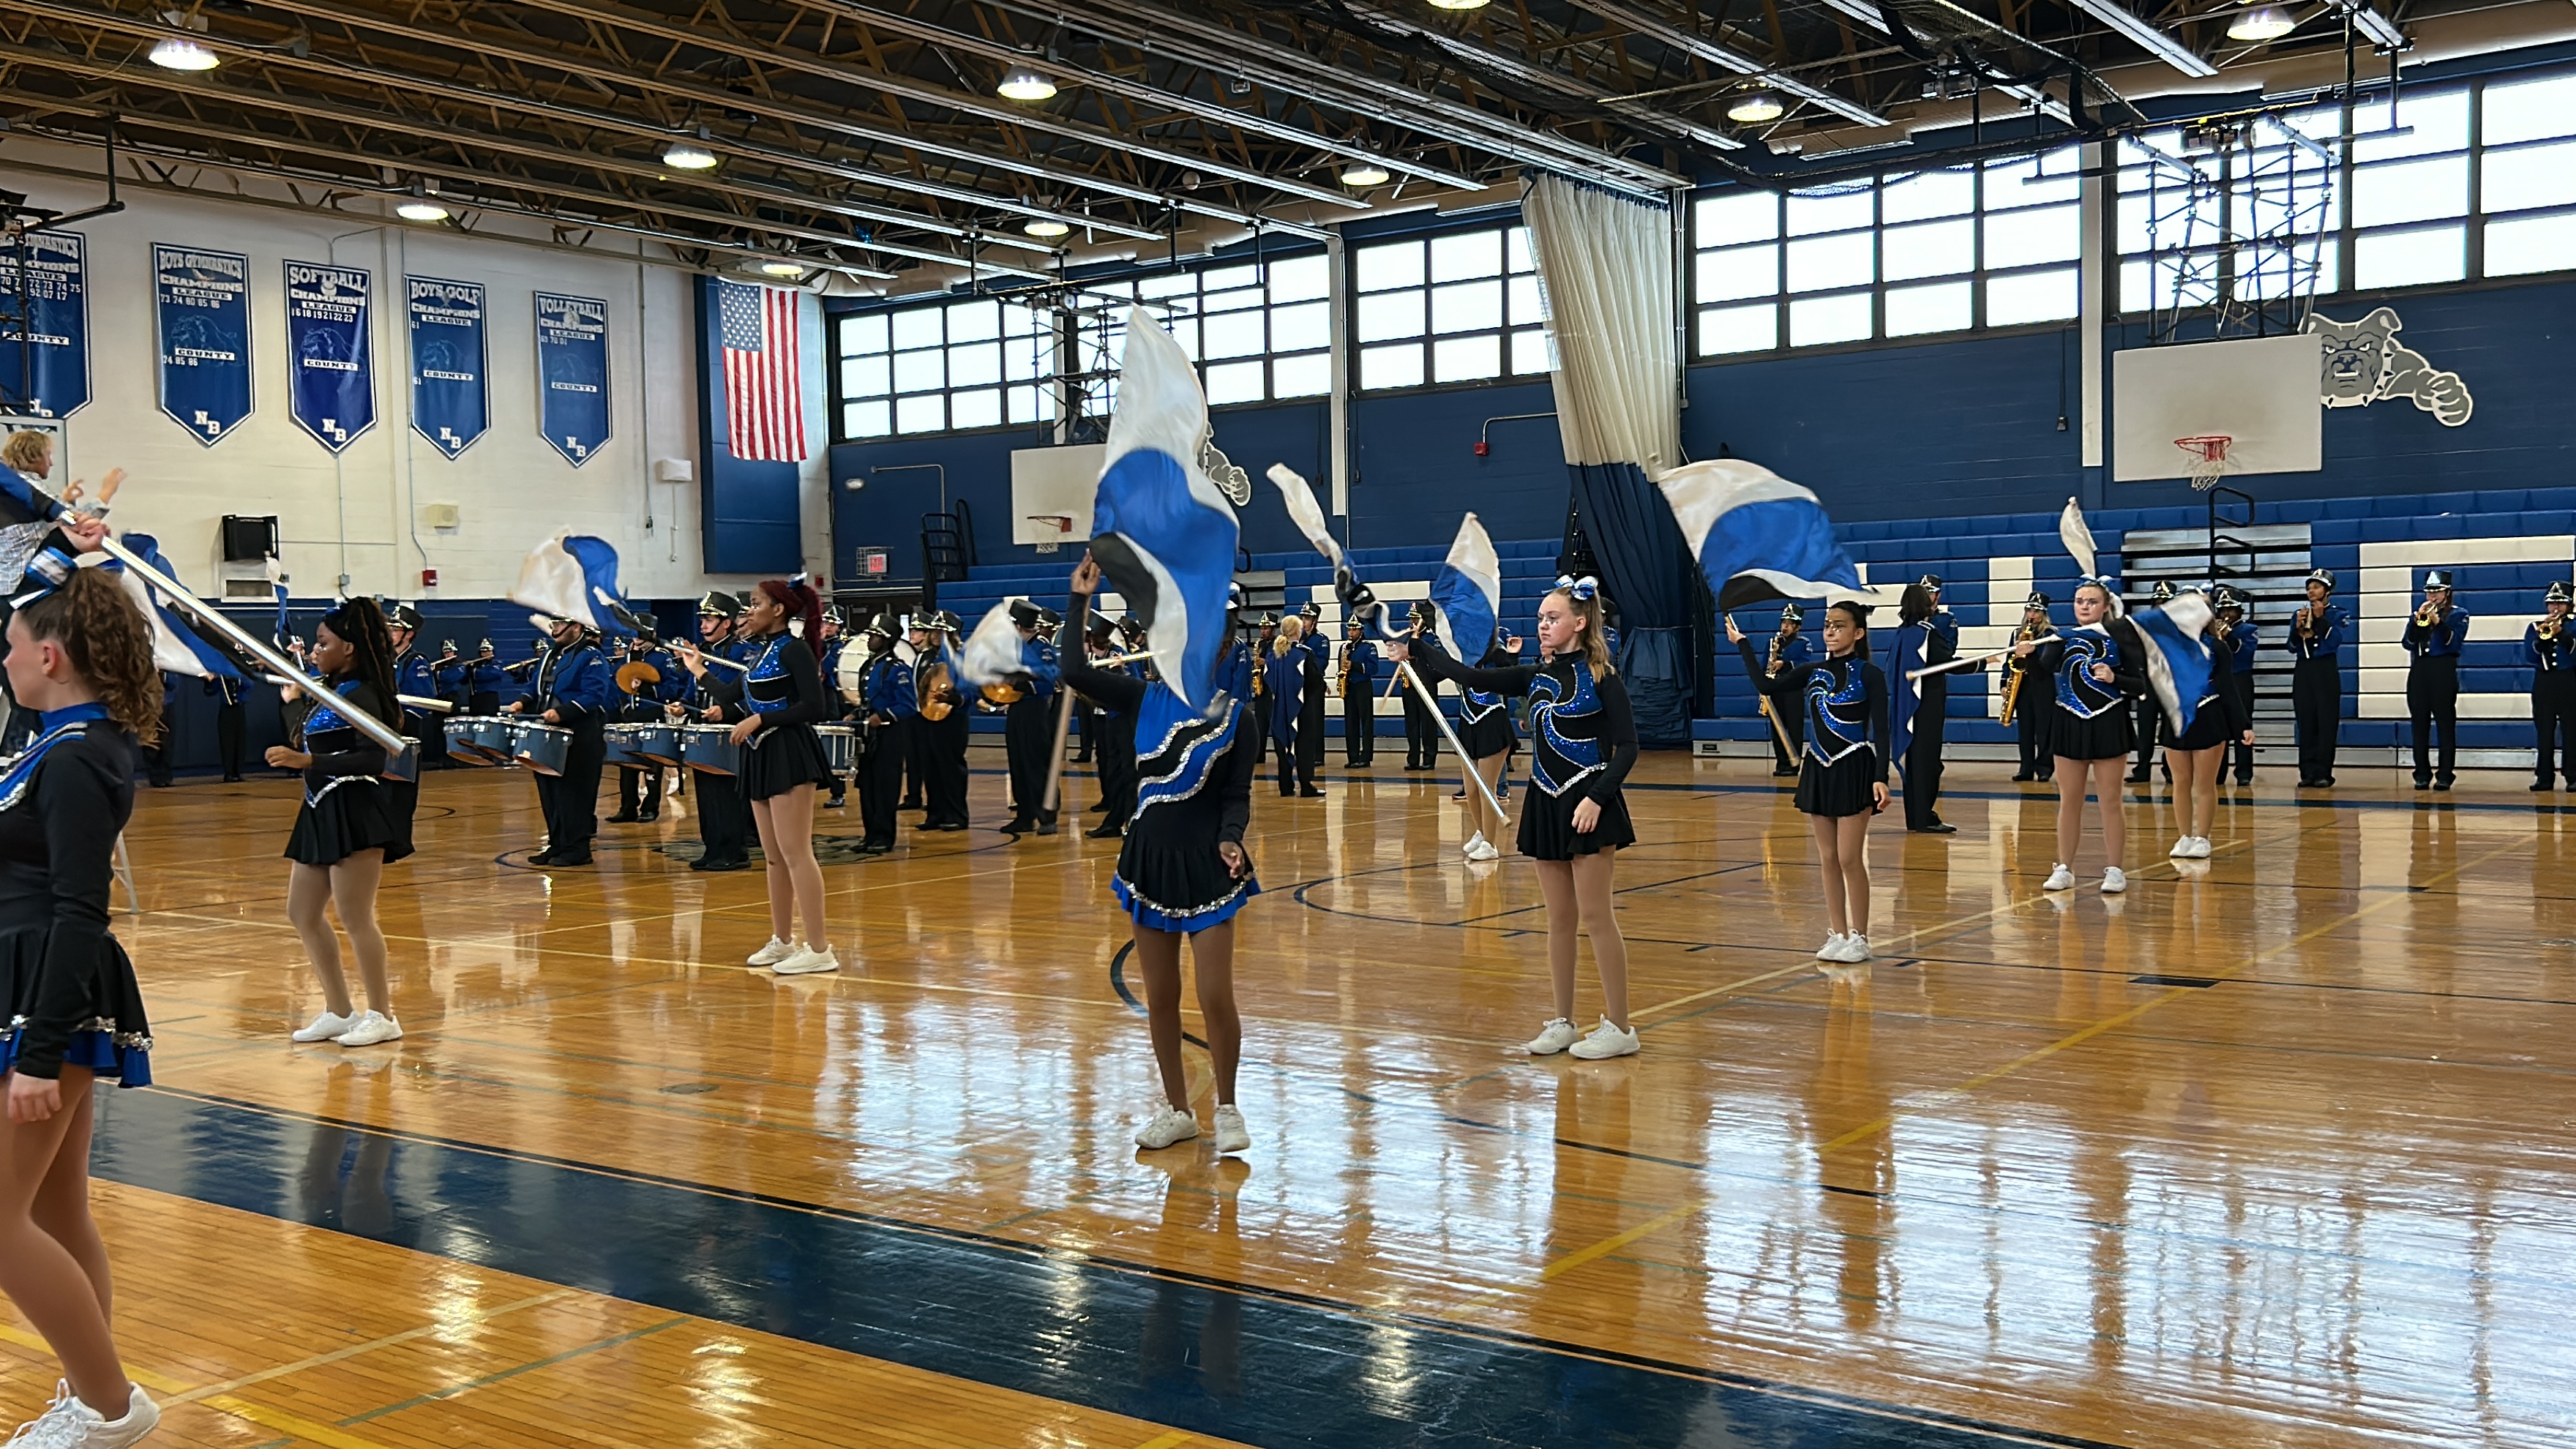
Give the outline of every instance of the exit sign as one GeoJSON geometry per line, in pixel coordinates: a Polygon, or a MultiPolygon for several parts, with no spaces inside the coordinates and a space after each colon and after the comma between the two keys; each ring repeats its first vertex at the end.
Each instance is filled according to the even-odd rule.
{"type": "Polygon", "coordinates": [[[888,572],[888,551],[883,548],[858,548],[855,553],[855,573],[863,577],[883,578],[888,572]]]}

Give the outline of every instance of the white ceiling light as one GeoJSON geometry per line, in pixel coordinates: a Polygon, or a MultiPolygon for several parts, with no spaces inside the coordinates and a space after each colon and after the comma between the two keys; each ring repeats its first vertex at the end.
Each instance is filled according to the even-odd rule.
{"type": "Polygon", "coordinates": [[[403,219],[417,222],[432,223],[447,220],[451,214],[446,208],[433,201],[418,197],[405,200],[396,207],[396,214],[403,219]]]}
{"type": "Polygon", "coordinates": [[[2226,32],[2229,38],[2240,42],[2259,43],[2272,41],[2288,34],[2296,28],[2296,21],[2284,10],[2276,6],[2267,5],[2241,12],[2230,24],[2226,32]]]}
{"type": "Polygon", "coordinates": [[[790,261],[778,260],[768,260],[760,263],[758,269],[764,275],[776,278],[793,279],[802,277],[807,270],[801,265],[790,261]]]}
{"type": "Polygon", "coordinates": [[[1347,186],[1358,188],[1367,188],[1381,185],[1389,179],[1389,172],[1373,161],[1363,160],[1352,162],[1341,171],[1339,179],[1347,186]]]}
{"type": "Polygon", "coordinates": [[[1729,120],[1744,124],[1762,124],[1778,119],[1785,111],[1778,96],[1768,90],[1751,92],[1740,97],[1730,104],[1726,112],[1729,120]]]}
{"type": "Polygon", "coordinates": [[[673,169],[695,171],[712,169],[719,164],[719,158],[710,150],[693,142],[681,141],[672,143],[663,153],[662,160],[664,165],[673,169]]]}
{"type": "Polygon", "coordinates": [[[1489,0],[1428,0],[1433,8],[1454,11],[1462,11],[1483,8],[1489,0]]]}
{"type": "Polygon", "coordinates": [[[1038,217],[1027,220],[1023,228],[1024,234],[1037,238],[1053,238],[1067,235],[1071,229],[1067,223],[1053,218],[1038,217]]]}
{"type": "Polygon", "coordinates": [[[173,36],[158,41],[149,53],[149,59],[155,65],[176,71],[191,72],[211,70],[220,64],[220,58],[209,48],[183,37],[173,36]]]}
{"type": "Polygon", "coordinates": [[[1007,70],[996,89],[998,94],[1007,99],[1025,102],[1038,102],[1053,98],[1057,93],[1057,87],[1051,79],[1033,68],[1023,64],[1013,66],[1007,70]]]}

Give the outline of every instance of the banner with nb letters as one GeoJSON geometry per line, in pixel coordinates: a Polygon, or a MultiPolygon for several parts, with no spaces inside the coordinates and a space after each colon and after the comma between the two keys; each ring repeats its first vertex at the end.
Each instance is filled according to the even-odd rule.
{"type": "Polygon", "coordinates": [[[538,292],[534,294],[540,430],[549,444],[576,468],[586,462],[611,436],[607,304],[604,300],[538,292]]]}
{"type": "Polygon", "coordinates": [[[87,403],[91,393],[85,267],[85,236],[71,232],[38,232],[0,238],[0,276],[7,279],[6,291],[16,292],[23,259],[25,327],[21,327],[20,308],[0,294],[0,376],[14,405],[37,417],[67,417],[87,403]]]}
{"type": "Polygon", "coordinates": [[[155,243],[153,252],[160,408],[207,447],[219,442],[253,413],[249,261],[243,254],[155,243]]]}
{"type": "Polygon", "coordinates": [[[413,429],[448,458],[456,458],[486,432],[489,414],[486,375],[486,290],[482,284],[421,277],[406,278],[406,303],[410,351],[413,429]]]}
{"type": "Polygon", "coordinates": [[[375,420],[371,340],[371,276],[365,269],[290,261],[283,263],[287,290],[286,312],[290,350],[290,409],[294,422],[335,454],[371,427],[375,420]]]}

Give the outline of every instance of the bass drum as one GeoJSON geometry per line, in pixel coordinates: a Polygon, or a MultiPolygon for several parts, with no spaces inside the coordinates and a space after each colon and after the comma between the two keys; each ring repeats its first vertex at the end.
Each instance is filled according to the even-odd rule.
{"type": "Polygon", "coordinates": [[[842,650],[835,672],[834,684],[845,701],[854,704],[863,703],[862,690],[866,668],[871,659],[878,657],[867,653],[863,641],[854,641],[842,650]]]}

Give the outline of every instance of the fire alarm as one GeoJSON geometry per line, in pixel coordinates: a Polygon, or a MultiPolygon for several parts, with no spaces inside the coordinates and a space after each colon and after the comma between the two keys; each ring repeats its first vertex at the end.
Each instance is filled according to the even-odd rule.
{"type": "Polygon", "coordinates": [[[1490,455],[1491,450],[1489,441],[1480,439],[1473,446],[1474,456],[1485,457],[1490,455]]]}
{"type": "Polygon", "coordinates": [[[434,568],[424,568],[421,572],[421,585],[425,588],[436,587],[439,581],[438,570],[434,568]]]}

